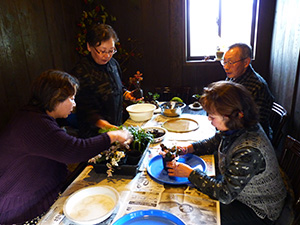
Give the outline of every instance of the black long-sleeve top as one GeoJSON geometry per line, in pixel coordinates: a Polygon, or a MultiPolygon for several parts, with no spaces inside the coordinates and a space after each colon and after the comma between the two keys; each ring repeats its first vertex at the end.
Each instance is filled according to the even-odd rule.
{"type": "Polygon", "coordinates": [[[113,57],[106,65],[100,65],[96,63],[90,55],[89,55],[81,59],[81,61],[72,69],[71,74],[78,78],[80,83],[80,87],[76,97],[76,111],[79,129],[79,135],[84,138],[98,135],[99,128],[95,126],[96,122],[100,119],[103,119],[114,125],[118,126],[122,124],[123,100],[123,94],[126,90],[123,85],[121,79],[121,71],[118,63],[113,57]]]}

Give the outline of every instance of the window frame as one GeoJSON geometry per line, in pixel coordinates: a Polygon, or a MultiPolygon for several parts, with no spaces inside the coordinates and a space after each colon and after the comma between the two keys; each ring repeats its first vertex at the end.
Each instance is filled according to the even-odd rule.
{"type": "MultiPolygon", "coordinates": [[[[215,54],[207,56],[191,56],[190,53],[190,31],[189,33],[190,27],[190,14],[189,16],[190,9],[189,11],[190,6],[189,4],[190,0],[185,0],[185,28],[186,26],[185,33],[185,49],[186,47],[185,54],[186,62],[195,62],[212,60],[214,61],[216,57],[215,54]]],[[[258,19],[260,0],[253,0],[252,15],[253,15],[252,19],[251,30],[250,44],[252,48],[253,56],[253,60],[255,59],[256,49],[257,39],[258,19]]],[[[219,9],[219,19],[217,23],[218,23],[218,34],[220,37],[222,27],[220,25],[222,20],[221,9],[219,9]]],[[[222,1],[223,0],[219,0],[219,7],[221,7],[222,1]]]]}

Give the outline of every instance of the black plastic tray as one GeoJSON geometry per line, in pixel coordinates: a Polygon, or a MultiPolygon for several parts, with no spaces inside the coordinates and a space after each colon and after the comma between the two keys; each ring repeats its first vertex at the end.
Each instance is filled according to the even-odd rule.
{"type": "MultiPolygon", "coordinates": [[[[133,165],[123,164],[116,168],[115,167],[115,172],[114,170],[113,175],[115,174],[118,175],[123,175],[134,176],[139,172],[141,172],[141,168],[143,161],[147,154],[149,154],[149,147],[150,143],[149,143],[146,149],[141,156],[137,164],[133,165]]],[[[92,164],[89,164],[93,166],[96,173],[106,173],[107,169],[106,163],[96,163],[98,164],[90,163],[92,164]]]]}

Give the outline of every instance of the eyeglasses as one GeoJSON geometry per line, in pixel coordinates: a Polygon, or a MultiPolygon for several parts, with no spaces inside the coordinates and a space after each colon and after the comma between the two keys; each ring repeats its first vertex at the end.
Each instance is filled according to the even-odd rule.
{"type": "Polygon", "coordinates": [[[226,62],[223,60],[220,61],[223,66],[225,66],[227,63],[230,67],[231,66],[237,63],[238,62],[239,62],[246,59],[247,58],[242,58],[244,59],[241,59],[237,61],[233,62],[229,61],[226,62]]]}
{"type": "Polygon", "coordinates": [[[114,55],[117,51],[118,50],[114,48],[113,50],[106,51],[102,50],[98,50],[94,47],[93,47],[95,50],[99,55],[103,55],[108,54],[110,56],[114,55]]]}

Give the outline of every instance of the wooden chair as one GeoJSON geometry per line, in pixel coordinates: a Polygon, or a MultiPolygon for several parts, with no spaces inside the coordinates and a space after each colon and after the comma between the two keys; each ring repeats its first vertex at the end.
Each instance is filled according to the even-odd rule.
{"type": "Polygon", "coordinates": [[[283,143],[285,135],[285,124],[286,126],[288,116],[287,113],[286,109],[279,104],[275,102],[273,102],[272,111],[270,117],[270,125],[273,131],[273,135],[272,144],[275,150],[277,150],[282,143],[283,143]]]}
{"type": "Polygon", "coordinates": [[[295,220],[293,224],[296,225],[296,224],[300,225],[300,165],[300,142],[297,140],[288,135],[286,138],[283,153],[281,158],[280,159],[279,163],[283,171],[284,171],[288,178],[294,193],[295,202],[294,203],[295,220]]]}

